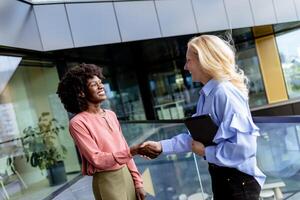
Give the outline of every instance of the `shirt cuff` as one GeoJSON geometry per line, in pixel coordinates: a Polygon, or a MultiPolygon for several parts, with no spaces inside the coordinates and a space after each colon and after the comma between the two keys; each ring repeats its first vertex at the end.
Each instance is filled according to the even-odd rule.
{"type": "Polygon", "coordinates": [[[143,188],[143,183],[141,182],[135,182],[134,185],[135,183],[135,188],[143,188]]]}
{"type": "Polygon", "coordinates": [[[162,146],[162,152],[163,154],[167,154],[173,152],[173,144],[171,139],[167,139],[169,140],[164,140],[160,141],[160,142],[162,146]]]}
{"type": "Polygon", "coordinates": [[[131,158],[132,160],[132,157],[130,153],[130,151],[131,150],[127,149],[126,150],[118,152],[116,152],[112,153],[114,158],[115,158],[116,162],[121,165],[124,164],[126,164],[131,158]]]}
{"type": "Polygon", "coordinates": [[[205,154],[206,160],[210,163],[217,163],[215,162],[216,160],[216,146],[208,146],[206,147],[205,148],[205,154]]]}

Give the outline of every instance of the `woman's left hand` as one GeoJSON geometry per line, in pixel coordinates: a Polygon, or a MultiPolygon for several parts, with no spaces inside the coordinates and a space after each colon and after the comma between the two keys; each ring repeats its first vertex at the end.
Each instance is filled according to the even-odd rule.
{"type": "Polygon", "coordinates": [[[193,140],[192,143],[192,151],[197,154],[201,156],[205,156],[205,146],[200,142],[193,140]]]}
{"type": "Polygon", "coordinates": [[[137,200],[145,200],[146,199],[145,196],[146,198],[146,193],[144,189],[142,188],[136,188],[136,190],[137,200]]]}

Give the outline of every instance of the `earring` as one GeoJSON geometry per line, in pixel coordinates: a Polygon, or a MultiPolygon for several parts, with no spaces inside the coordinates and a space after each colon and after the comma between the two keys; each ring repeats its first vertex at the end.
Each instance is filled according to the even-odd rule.
{"type": "Polygon", "coordinates": [[[85,95],[82,91],[79,95],[79,97],[84,98],[85,96],[85,95]]]}

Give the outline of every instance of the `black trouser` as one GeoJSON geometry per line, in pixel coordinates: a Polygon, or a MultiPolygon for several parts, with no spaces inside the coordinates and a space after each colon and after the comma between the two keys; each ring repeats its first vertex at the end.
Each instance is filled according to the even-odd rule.
{"type": "Polygon", "coordinates": [[[211,177],[212,183],[212,187],[214,198],[214,200],[258,200],[261,189],[260,185],[258,183],[253,176],[241,172],[234,168],[221,167],[213,164],[209,164],[209,170],[211,177]]]}

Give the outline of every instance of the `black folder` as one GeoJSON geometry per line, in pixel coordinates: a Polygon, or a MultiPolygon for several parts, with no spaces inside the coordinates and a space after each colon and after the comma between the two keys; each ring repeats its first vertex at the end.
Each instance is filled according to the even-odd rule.
{"type": "Polygon", "coordinates": [[[204,146],[208,146],[215,145],[215,143],[213,141],[214,138],[218,129],[218,127],[214,122],[209,114],[205,114],[207,115],[203,115],[192,117],[186,118],[184,121],[184,123],[189,131],[193,139],[200,142],[204,144],[204,146]]]}

